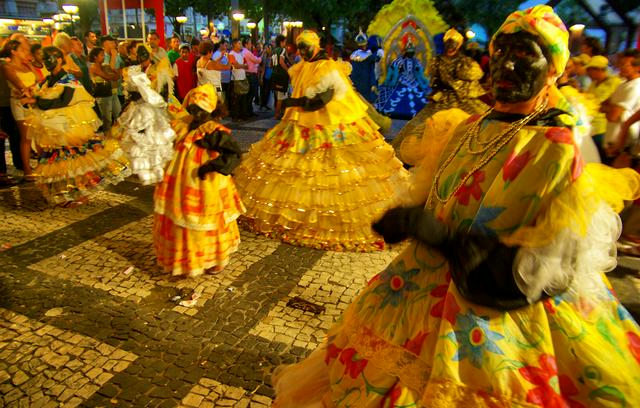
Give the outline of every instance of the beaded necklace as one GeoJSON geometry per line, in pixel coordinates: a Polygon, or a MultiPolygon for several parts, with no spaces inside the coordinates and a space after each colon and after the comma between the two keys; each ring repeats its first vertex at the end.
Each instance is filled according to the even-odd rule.
{"type": "Polygon", "coordinates": [[[443,203],[447,203],[458,190],[461,186],[465,185],[471,176],[477,171],[486,165],[518,132],[522,127],[546,109],[547,105],[547,100],[531,113],[525,117],[513,123],[499,135],[486,141],[480,141],[478,137],[482,121],[491,113],[493,112],[493,108],[489,110],[470,126],[460,140],[460,141],[453,151],[439,167],[435,175],[429,196],[429,207],[433,209],[433,202],[434,198],[443,203]],[[441,197],[439,190],[441,176],[465,144],[469,153],[475,155],[482,155],[470,171],[463,176],[460,181],[445,197],[441,197]]]}

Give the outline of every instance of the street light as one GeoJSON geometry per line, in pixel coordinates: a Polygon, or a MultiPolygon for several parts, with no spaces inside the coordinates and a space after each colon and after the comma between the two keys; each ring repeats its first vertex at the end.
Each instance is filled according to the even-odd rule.
{"type": "Polygon", "coordinates": [[[256,28],[256,23],[254,22],[248,22],[247,24],[247,28],[251,30],[254,30],[252,29],[256,28]]]}
{"type": "Polygon", "coordinates": [[[65,12],[66,13],[71,15],[76,14],[78,13],[79,9],[80,8],[76,5],[69,4],[66,4],[62,5],[62,8],[65,12]]]}
{"type": "Polygon", "coordinates": [[[236,21],[238,22],[244,19],[245,16],[243,12],[239,10],[237,10],[232,13],[232,18],[236,21]]]}
{"type": "Polygon", "coordinates": [[[176,21],[178,24],[178,31],[179,35],[182,35],[182,25],[187,22],[188,18],[186,16],[182,15],[183,16],[178,16],[176,17],[176,21]]]}
{"type": "Polygon", "coordinates": [[[584,24],[573,24],[569,29],[570,31],[575,32],[581,32],[583,29],[584,31],[585,26],[584,24]]]}

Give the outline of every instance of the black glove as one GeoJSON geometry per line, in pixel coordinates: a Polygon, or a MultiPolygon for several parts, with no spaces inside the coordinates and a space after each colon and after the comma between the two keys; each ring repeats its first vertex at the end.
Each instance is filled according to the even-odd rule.
{"type": "Polygon", "coordinates": [[[282,101],[282,107],[286,109],[286,108],[295,107],[301,107],[304,105],[305,101],[308,98],[304,97],[300,97],[302,98],[287,98],[282,101]]]}
{"type": "Polygon", "coordinates": [[[217,172],[224,175],[228,175],[232,173],[233,169],[240,163],[241,151],[240,147],[230,136],[227,131],[217,130],[206,135],[202,138],[193,143],[197,146],[211,151],[212,150],[219,153],[218,157],[205,163],[198,168],[198,177],[204,181],[206,174],[213,172],[217,172]]]}
{"type": "Polygon", "coordinates": [[[449,231],[448,227],[443,223],[436,219],[432,213],[424,210],[423,206],[418,206],[414,207],[399,207],[389,210],[385,214],[380,220],[372,225],[373,230],[384,237],[385,242],[390,243],[397,243],[412,236],[429,245],[437,245],[441,243],[448,237],[449,231]]]}
{"type": "Polygon", "coordinates": [[[201,180],[205,179],[207,174],[210,173],[215,172],[217,171],[219,166],[218,165],[214,160],[211,160],[200,166],[199,167],[197,171],[198,176],[201,180]]]}
{"type": "MultiPolygon", "coordinates": [[[[502,310],[510,310],[529,305],[527,298],[518,288],[513,273],[513,265],[519,247],[509,247],[501,243],[497,237],[457,231],[452,231],[429,211],[425,211],[422,206],[407,208],[399,207],[390,210],[377,222],[372,226],[375,231],[384,237],[386,243],[395,243],[411,237],[440,251],[448,261],[452,278],[460,294],[473,303],[502,310]]],[[[542,298],[549,297],[544,292],[542,298]]]]}
{"type": "Polygon", "coordinates": [[[206,135],[202,138],[194,142],[198,146],[205,149],[210,150],[217,150],[220,143],[223,138],[228,135],[227,132],[220,130],[216,130],[206,135]]]}
{"type": "Polygon", "coordinates": [[[312,98],[305,97],[295,98],[289,98],[285,99],[282,103],[284,108],[295,107],[301,107],[305,111],[315,111],[320,109],[326,105],[332,98],[334,94],[334,90],[331,88],[316,95],[312,98]]]}

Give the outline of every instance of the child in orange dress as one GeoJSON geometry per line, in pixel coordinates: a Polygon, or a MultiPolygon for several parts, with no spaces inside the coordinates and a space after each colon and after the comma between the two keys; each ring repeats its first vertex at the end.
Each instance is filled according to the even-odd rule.
{"type": "Polygon", "coordinates": [[[236,142],[231,139],[229,130],[214,120],[218,115],[216,90],[210,83],[191,90],[185,98],[183,106],[189,114],[173,121],[173,126],[177,134],[174,157],[168,164],[162,181],[157,185],[154,196],[155,207],[154,224],[154,245],[159,265],[174,275],[196,276],[208,271],[219,271],[227,265],[230,256],[238,247],[240,239],[236,220],[245,210],[230,174],[240,161],[241,150],[236,142]]]}

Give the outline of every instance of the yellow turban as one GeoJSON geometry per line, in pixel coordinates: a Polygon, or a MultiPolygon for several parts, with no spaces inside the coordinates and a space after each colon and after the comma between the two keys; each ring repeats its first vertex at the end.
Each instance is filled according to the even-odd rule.
{"type": "Polygon", "coordinates": [[[525,31],[539,37],[543,45],[545,45],[551,57],[551,62],[556,71],[556,76],[560,76],[563,72],[570,55],[568,44],[569,34],[563,22],[554,12],[552,8],[546,5],[538,5],[523,11],[519,10],[510,14],[502,25],[493,36],[489,48],[492,55],[493,53],[493,42],[498,35],[503,34],[513,34],[521,31],[525,31]]]}
{"type": "Polygon", "coordinates": [[[305,30],[301,33],[300,33],[296,39],[296,45],[301,44],[299,43],[303,42],[309,45],[313,48],[316,48],[320,46],[320,39],[318,35],[313,31],[309,30],[305,30]]]}
{"type": "Polygon", "coordinates": [[[205,111],[209,113],[213,112],[215,110],[217,103],[217,94],[215,89],[213,85],[209,83],[202,85],[195,88],[190,91],[185,98],[183,103],[183,107],[186,108],[190,105],[195,104],[205,111]]]}
{"type": "Polygon", "coordinates": [[[462,35],[455,28],[451,28],[445,32],[444,37],[444,41],[452,40],[457,44],[462,44],[462,43],[464,39],[462,35]]]}

